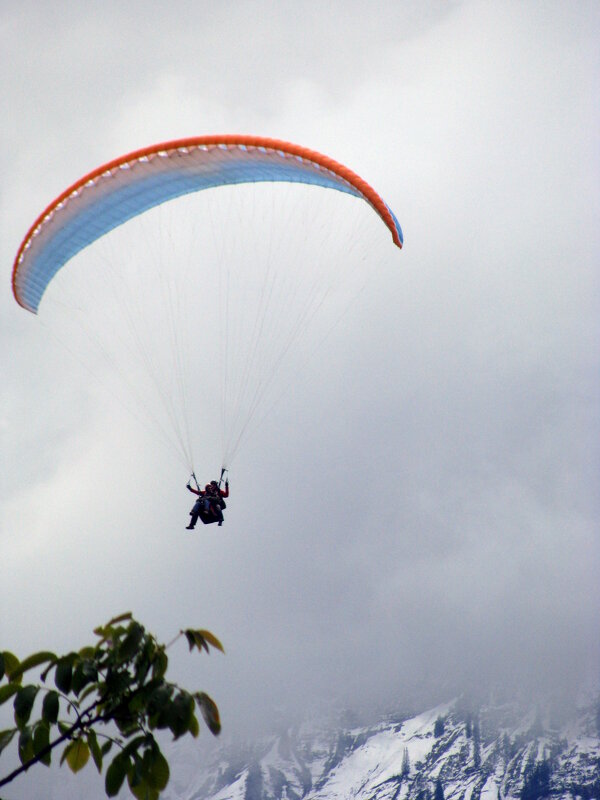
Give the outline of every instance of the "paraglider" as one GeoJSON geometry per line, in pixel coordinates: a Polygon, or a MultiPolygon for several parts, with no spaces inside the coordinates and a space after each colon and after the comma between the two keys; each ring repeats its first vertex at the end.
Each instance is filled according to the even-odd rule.
{"type": "MultiPolygon", "coordinates": [[[[288,212],[281,223],[252,232],[256,245],[269,238],[270,227],[278,227],[289,251],[274,257],[270,249],[263,279],[248,268],[261,260],[238,232],[240,220],[253,214],[250,201],[216,230],[210,203],[200,214],[191,212],[181,226],[188,231],[200,228],[203,238],[189,247],[194,259],[171,258],[171,247],[180,232],[167,234],[167,255],[158,267],[156,284],[151,283],[150,265],[154,254],[154,235],[160,235],[162,216],[148,235],[149,258],[126,258],[133,246],[116,247],[117,265],[107,256],[97,270],[89,268],[94,251],[122,228],[124,232],[144,217],[199,193],[211,198],[216,187],[230,187],[231,198],[220,188],[229,203],[245,185],[257,184],[304,185],[322,195],[320,188],[337,190],[364,209],[368,204],[391,233],[393,244],[402,248],[403,234],[397,219],[383,199],[359,176],[333,159],[301,146],[263,137],[222,135],[181,139],[136,150],[91,171],[59,195],[34,221],[20,245],[13,267],[12,286],[15,300],[34,315],[61,268],[79,254],[87,260],[73,318],[79,313],[86,327],[95,325],[93,338],[100,343],[127,322],[142,326],[122,335],[108,360],[136,393],[132,405],[142,413],[156,387],[164,418],[155,424],[160,436],[172,446],[192,474],[194,469],[192,418],[200,415],[196,395],[200,379],[189,377],[201,360],[205,386],[216,371],[199,356],[198,346],[218,315],[224,322],[215,347],[223,366],[221,399],[204,386],[210,403],[221,403],[222,466],[228,467],[250,428],[267,415],[275,394],[274,385],[291,350],[304,336],[328,298],[336,293],[348,271],[346,254],[350,248],[336,219],[312,211],[317,205],[310,196],[308,222],[301,228],[298,214],[273,197],[269,205],[288,212]],[[302,263],[294,263],[294,241],[312,243],[312,226],[338,243],[343,255],[338,273],[329,275],[327,250],[315,239],[311,255],[302,263]],[[88,282],[96,274],[108,284],[116,310],[108,321],[97,322],[90,312],[80,310],[80,300],[108,312],[109,303],[97,304],[95,290],[88,282]],[[148,285],[155,303],[167,265],[172,272],[163,292],[169,317],[163,323],[140,297],[148,285]],[[222,260],[221,266],[208,258],[209,241],[219,233],[226,245],[216,247],[222,260]],[[206,299],[207,287],[223,293],[221,305],[206,299]],[[187,294],[200,285],[202,309],[187,294]],[[228,246],[240,240],[241,256],[230,257],[228,246]],[[143,367],[149,370],[148,388],[138,385],[143,367]],[[233,301],[227,293],[232,286],[239,287],[239,300],[233,301]],[[128,269],[139,269],[127,288],[128,269]],[[159,360],[167,346],[174,349],[159,360]]],[[[223,498],[228,496],[227,482],[216,503],[207,489],[187,487],[199,496],[189,528],[197,521],[222,523],[223,498]]],[[[220,417],[214,404],[207,415],[210,420],[220,417]]],[[[66,340],[75,348],[82,337],[76,335],[66,340]]],[[[60,311],[67,301],[59,291],[60,311]]],[[[201,440],[205,448],[207,423],[204,428],[201,440]]]]}
{"type": "MultiPolygon", "coordinates": [[[[196,482],[196,488],[192,487],[190,482],[187,483],[186,488],[191,492],[199,496],[190,513],[190,522],[186,528],[193,531],[199,517],[204,524],[210,524],[214,522],[218,522],[218,526],[222,526],[224,520],[223,511],[226,507],[225,498],[229,497],[229,481],[227,477],[225,481],[225,488],[221,490],[219,481],[213,480],[201,491],[196,482]]],[[[194,481],[196,480],[193,474],[194,481]]]]}

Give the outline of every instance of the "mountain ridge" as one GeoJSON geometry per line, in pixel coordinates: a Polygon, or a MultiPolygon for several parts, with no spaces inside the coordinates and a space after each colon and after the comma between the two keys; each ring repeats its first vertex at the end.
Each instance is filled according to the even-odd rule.
{"type": "Polygon", "coordinates": [[[566,720],[534,707],[524,709],[516,704],[474,706],[459,698],[414,716],[393,715],[367,727],[301,725],[241,747],[225,746],[218,749],[208,766],[196,767],[191,759],[163,795],[166,800],[356,800],[539,800],[545,797],[588,800],[600,800],[600,702],[590,701],[566,720]]]}

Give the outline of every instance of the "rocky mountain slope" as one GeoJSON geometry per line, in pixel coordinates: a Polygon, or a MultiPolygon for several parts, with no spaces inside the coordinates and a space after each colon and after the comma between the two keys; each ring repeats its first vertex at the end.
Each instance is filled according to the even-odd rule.
{"type": "Polygon", "coordinates": [[[199,769],[190,760],[172,781],[164,795],[167,800],[362,800],[481,800],[557,798],[600,800],[600,707],[597,701],[581,708],[569,719],[560,719],[534,709],[526,711],[514,705],[490,705],[475,709],[459,699],[411,718],[389,718],[370,728],[310,728],[305,726],[242,748],[221,747],[210,766],[199,769]]]}

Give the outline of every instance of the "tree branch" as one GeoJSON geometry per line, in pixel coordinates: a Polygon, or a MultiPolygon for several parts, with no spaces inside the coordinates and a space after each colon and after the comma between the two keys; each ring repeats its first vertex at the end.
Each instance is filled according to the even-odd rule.
{"type": "Polygon", "coordinates": [[[89,716],[94,709],[98,705],[97,701],[78,716],[78,718],[71,727],[55,740],[44,747],[33,757],[5,777],[0,779],[0,787],[9,783],[21,774],[27,771],[30,767],[39,762],[57,746],[63,742],[73,738],[73,734],[78,730],[82,730],[86,727],[90,727],[100,722],[108,721],[111,717],[106,717],[100,716],[90,721],[85,721],[84,717],[89,716]]]}

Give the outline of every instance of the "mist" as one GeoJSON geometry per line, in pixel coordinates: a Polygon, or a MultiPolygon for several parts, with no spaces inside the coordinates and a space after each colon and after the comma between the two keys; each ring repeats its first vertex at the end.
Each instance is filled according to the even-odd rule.
{"type": "Polygon", "coordinates": [[[105,5],[101,16],[66,2],[48,11],[5,2],[0,32],[8,122],[2,127],[1,251],[5,277],[1,308],[0,641],[21,657],[40,649],[65,650],[93,641],[92,628],[127,609],[166,642],[183,626],[207,627],[220,637],[227,654],[188,655],[184,645],[170,654],[173,678],[215,697],[228,735],[252,735],[301,716],[345,707],[363,715],[434,704],[466,691],[574,702],[581,691],[597,685],[600,656],[600,548],[598,544],[598,336],[599,169],[597,103],[599,10],[595,3],[382,3],[334,3],[329,10],[290,3],[235,2],[224,12],[204,3],[105,5]],[[64,187],[101,163],[141,146],[186,135],[237,131],[281,137],[331,155],[369,180],[398,216],[406,237],[404,251],[378,254],[363,293],[239,454],[232,475],[224,528],[188,536],[188,474],[151,434],[87,382],[10,294],[11,263],[32,220],[64,187]]]}

